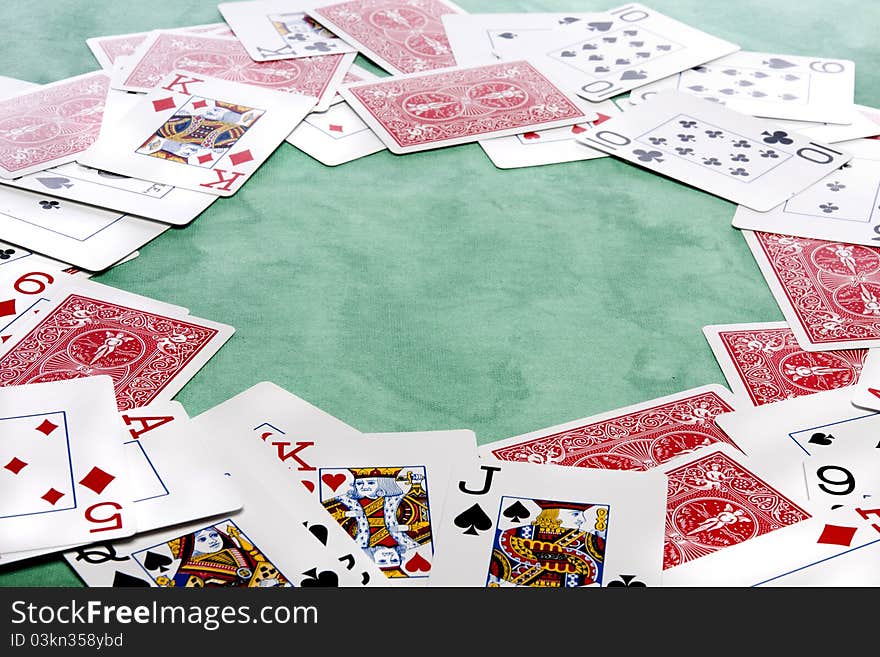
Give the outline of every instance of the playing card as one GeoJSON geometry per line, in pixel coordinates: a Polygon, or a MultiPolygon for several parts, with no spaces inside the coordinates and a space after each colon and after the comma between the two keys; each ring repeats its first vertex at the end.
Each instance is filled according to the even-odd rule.
{"type": "Polygon", "coordinates": [[[767,283],[801,348],[811,351],[873,347],[880,345],[880,279],[880,250],[873,247],[744,230],[743,234],[767,283]]]}
{"type": "Polygon", "coordinates": [[[713,194],[759,211],[769,210],[837,169],[852,158],[847,152],[780,129],[770,121],[744,115],[712,102],[676,91],[664,91],[630,110],[585,133],[578,138],[585,144],[713,194]]]}
{"type": "MultiPolygon", "coordinates": [[[[353,63],[346,72],[340,84],[342,86],[369,80],[377,80],[381,78],[364,68],[353,63]]],[[[338,91],[330,102],[331,106],[335,104],[344,102],[344,100],[338,91]]]]}
{"type": "Polygon", "coordinates": [[[108,375],[113,379],[119,410],[128,410],[172,398],[233,334],[233,327],[186,315],[182,310],[108,287],[78,282],[66,287],[48,308],[24,321],[15,338],[0,346],[0,387],[108,375]]]}
{"type": "Polygon", "coordinates": [[[0,390],[0,445],[4,494],[0,503],[0,550],[5,562],[15,560],[11,552],[85,543],[100,539],[111,539],[131,535],[135,530],[131,493],[127,479],[127,466],[120,438],[122,427],[115,410],[112,382],[108,377],[95,377],[87,380],[49,382],[36,385],[8,387],[0,390]]]}
{"type": "Polygon", "coordinates": [[[78,158],[79,163],[91,167],[221,196],[231,196],[245,182],[314,106],[316,98],[286,93],[207,77],[197,77],[181,72],[173,72],[140,100],[121,122],[102,134],[89,151],[78,158]]]}
{"type": "Polygon", "coordinates": [[[29,90],[0,101],[0,114],[3,118],[0,124],[0,178],[14,178],[72,161],[95,141],[99,133],[104,102],[109,86],[109,78],[105,72],[92,72],[29,90]]]}
{"type": "MultiPolygon", "coordinates": [[[[112,70],[120,57],[127,57],[133,54],[137,48],[151,32],[143,32],[87,38],[85,42],[103,69],[112,70]]],[[[199,34],[211,34],[221,36],[233,36],[228,27],[225,23],[213,23],[209,24],[170,29],[165,31],[199,34]]]]}
{"type": "Polygon", "coordinates": [[[714,423],[714,417],[734,410],[734,400],[730,392],[718,385],[708,385],[503,440],[481,445],[480,455],[506,461],[518,461],[600,469],[629,470],[648,470],[682,454],[689,453],[718,442],[734,444],[714,423]]]}
{"type": "Polygon", "coordinates": [[[661,90],[674,89],[725,105],[737,111],[759,117],[842,124],[851,124],[857,114],[854,103],[855,64],[851,61],[745,51],[739,51],[641,87],[634,91],[631,97],[636,103],[661,90]]]}
{"type": "Polygon", "coordinates": [[[48,195],[3,185],[0,189],[0,233],[7,240],[27,247],[50,257],[90,271],[103,271],[168,229],[169,225],[76,202],[56,199],[48,195]]]}
{"type": "Polygon", "coordinates": [[[520,36],[517,56],[531,58],[550,67],[550,71],[580,96],[594,102],[610,98],[651,82],[739,50],[738,46],[681,23],[640,4],[633,3],[613,9],[589,21],[579,21],[552,31],[520,36]]]}
{"type": "Polygon", "coordinates": [[[492,63],[500,59],[514,59],[519,57],[518,49],[520,35],[532,35],[537,32],[551,32],[557,28],[577,22],[602,17],[600,13],[550,13],[529,12],[523,13],[445,14],[440,17],[456,62],[459,66],[472,66],[492,63]]]}
{"type": "Polygon", "coordinates": [[[599,125],[620,112],[617,106],[609,100],[594,104],[595,118],[583,124],[555,128],[479,141],[480,145],[496,167],[505,169],[594,159],[607,156],[607,154],[589,147],[577,141],[576,137],[588,128],[599,125]]]}
{"type": "Polygon", "coordinates": [[[178,70],[199,76],[208,76],[241,84],[318,98],[317,110],[327,109],[339,84],[356,55],[352,53],[267,62],[254,62],[237,39],[232,38],[157,31],[152,33],[141,43],[128,61],[123,66],[115,68],[112,83],[113,88],[127,91],[148,92],[158,85],[169,73],[178,70]]]}
{"type": "Polygon", "coordinates": [[[10,268],[17,267],[16,263],[22,263],[26,259],[30,264],[28,266],[33,269],[47,268],[54,269],[59,269],[71,275],[84,275],[89,278],[92,272],[83,272],[72,267],[69,264],[43,256],[9,243],[0,241],[0,275],[6,275],[3,268],[10,268]]]}
{"type": "Polygon", "coordinates": [[[449,486],[445,511],[438,532],[438,552],[429,586],[510,587],[639,587],[660,585],[660,578],[666,477],[658,470],[650,472],[616,472],[521,463],[506,463],[484,458],[478,462],[458,463],[449,486]]]}
{"type": "Polygon", "coordinates": [[[852,391],[852,403],[863,408],[880,410],[880,351],[873,349],[868,349],[860,379],[852,391]]]}
{"type": "Polygon", "coordinates": [[[400,76],[350,85],[340,90],[341,95],[393,153],[401,154],[537,130],[579,123],[590,120],[575,100],[562,91],[538,69],[527,61],[512,61],[467,68],[458,68],[400,76]]]}
{"type": "Polygon", "coordinates": [[[742,400],[756,406],[853,385],[858,381],[868,350],[860,349],[814,352],[804,351],[798,344],[794,334],[786,323],[782,322],[757,323],[705,326],[703,331],[732,391],[742,400]]]}
{"type": "Polygon", "coordinates": [[[285,140],[327,166],[334,166],[385,150],[385,146],[382,142],[358,116],[346,102],[334,105],[324,112],[311,112],[294,130],[285,140]]]}
{"type": "Polygon", "coordinates": [[[401,74],[418,72],[454,66],[456,62],[451,51],[441,20],[444,14],[465,12],[448,0],[352,0],[347,2],[306,9],[306,13],[391,74],[401,74]]]}
{"type": "MultiPolygon", "coordinates": [[[[49,307],[52,293],[74,282],[74,278],[57,267],[49,266],[36,267],[39,263],[34,262],[29,257],[6,262],[0,269],[0,346],[21,335],[18,328],[26,323],[29,316],[37,314],[49,307]]],[[[0,249],[0,254],[4,253],[6,249],[0,249]]]]}
{"type": "Polygon", "coordinates": [[[859,441],[842,442],[834,441],[832,449],[808,456],[803,459],[803,465],[807,494],[811,509],[818,513],[825,509],[833,510],[842,506],[857,506],[864,504],[876,503],[880,492],[880,447],[867,448],[865,444],[859,441]]]}
{"type": "Polygon", "coordinates": [[[718,415],[716,422],[749,458],[750,463],[767,476],[787,494],[805,497],[805,487],[802,461],[806,457],[834,450],[840,442],[856,444],[868,452],[876,447],[878,440],[877,435],[880,419],[875,413],[854,407],[850,402],[851,390],[839,389],[783,401],[754,408],[743,408],[733,413],[718,415]]]}
{"type": "Polygon", "coordinates": [[[12,96],[17,95],[23,92],[35,89],[40,86],[38,84],[10,77],[0,76],[0,99],[6,98],[12,96]]]}
{"type": "Polygon", "coordinates": [[[740,228],[772,232],[811,238],[875,246],[880,242],[880,200],[880,140],[863,139],[835,145],[854,156],[849,162],[783,203],[767,212],[756,212],[744,207],[738,207],[732,224],[740,228]]]}
{"type": "Polygon", "coordinates": [[[315,5],[311,0],[261,0],[249,2],[228,2],[219,4],[218,9],[252,59],[258,62],[352,52],[357,50],[337,37],[305,14],[304,10],[315,5]]]}

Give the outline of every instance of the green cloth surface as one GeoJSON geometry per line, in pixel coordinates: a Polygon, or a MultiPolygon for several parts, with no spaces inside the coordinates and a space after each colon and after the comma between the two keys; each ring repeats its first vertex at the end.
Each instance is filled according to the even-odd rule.
{"type": "MultiPolygon", "coordinates": [[[[331,169],[284,143],[236,195],[220,199],[187,228],[170,230],[142,248],[140,257],[95,278],[102,283],[189,308],[192,314],[233,325],[237,333],[176,397],[193,416],[264,380],[272,381],[365,432],[473,428],[481,444],[709,383],[726,383],[700,330],[707,324],[783,320],[740,232],[730,226],[734,204],[611,158],[513,170],[497,170],[476,143],[397,157],[386,151],[331,169]]],[[[880,3],[854,0],[741,1],[653,0],[651,7],[754,51],[853,59],[856,63],[856,103],[880,105],[880,50],[877,46],[880,3]]],[[[99,68],[84,42],[89,37],[222,21],[213,1],[53,0],[49,2],[6,0],[0,4],[0,74],[44,84],[99,68]]],[[[0,586],[81,586],[80,580],[58,555],[0,568],[0,586]]],[[[613,2],[459,0],[471,12],[588,11],[612,8],[613,2]]]]}

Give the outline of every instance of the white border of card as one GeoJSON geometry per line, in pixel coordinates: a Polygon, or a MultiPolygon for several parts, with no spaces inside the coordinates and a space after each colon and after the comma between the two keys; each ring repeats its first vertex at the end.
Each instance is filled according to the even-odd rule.
{"type": "Polygon", "coordinates": [[[836,144],[854,157],[840,169],[832,172],[806,189],[766,212],[757,212],[739,205],[731,223],[737,228],[877,247],[880,242],[880,159],[880,140],[863,139],[836,144]],[[848,196],[856,201],[850,206],[848,196]]]}
{"type": "Polygon", "coordinates": [[[105,133],[78,160],[82,165],[216,195],[231,196],[241,187],[315,105],[315,97],[284,93],[208,77],[194,77],[184,71],[174,71],[164,78],[163,82],[143,97],[121,122],[128,129],[122,130],[118,124],[105,133]],[[154,157],[138,151],[153,148],[151,136],[182,108],[192,101],[198,104],[204,98],[254,108],[255,113],[246,130],[232,148],[227,148],[211,164],[211,168],[154,157]]]}
{"type": "Polygon", "coordinates": [[[317,0],[257,0],[248,2],[230,2],[220,3],[217,7],[226,22],[254,61],[258,62],[279,60],[313,56],[317,54],[338,54],[358,51],[339,37],[324,37],[324,41],[335,41],[332,51],[294,51],[281,34],[271,26],[270,15],[280,13],[302,13],[315,6],[317,0]]]}
{"type": "Polygon", "coordinates": [[[858,382],[851,389],[851,402],[858,407],[880,411],[880,349],[869,349],[858,382]]]}
{"type": "Polygon", "coordinates": [[[705,98],[710,93],[716,98],[720,98],[727,107],[743,113],[759,117],[839,124],[851,124],[857,113],[854,105],[855,65],[852,61],[746,51],[740,51],[703,64],[715,68],[727,68],[725,74],[732,78],[728,88],[718,94],[706,89],[692,90],[701,85],[683,86],[691,82],[698,82],[702,68],[691,69],[641,87],[633,92],[635,104],[662,90],[675,89],[705,98]],[[758,83],[748,81],[768,77],[775,74],[783,78],[783,84],[798,82],[796,89],[801,96],[787,101],[783,97],[794,96],[794,93],[766,94],[759,101],[748,89],[758,83]],[[749,73],[745,79],[733,83],[738,68],[749,73]]]}
{"type": "MultiPolygon", "coordinates": [[[[686,183],[713,194],[759,211],[766,211],[778,205],[838,168],[851,159],[849,154],[826,145],[808,140],[799,134],[780,131],[774,123],[739,113],[709,101],[676,91],[663,91],[649,100],[585,133],[578,138],[581,142],[637,165],[686,183]],[[752,177],[744,167],[726,167],[729,171],[710,168],[699,161],[697,152],[686,155],[676,153],[695,150],[681,147],[673,151],[673,144],[649,134],[653,131],[681,129],[671,125],[675,121],[684,124],[704,123],[715,128],[714,136],[729,134],[733,144],[740,144],[759,153],[763,171],[752,177]],[[630,151],[630,145],[644,145],[630,151]]],[[[746,155],[731,153],[731,164],[738,163],[735,159],[746,155]]],[[[726,166],[715,158],[710,158],[722,169],[726,166]]],[[[687,135],[678,135],[682,143],[687,135]]]]}
{"type": "Polygon", "coordinates": [[[606,533],[601,586],[610,586],[612,578],[634,575],[643,585],[658,586],[661,579],[667,485],[667,476],[659,469],[639,472],[589,469],[498,461],[489,457],[476,462],[456,464],[451,474],[438,541],[440,546],[428,586],[487,587],[492,548],[502,522],[504,497],[558,502],[564,504],[592,504],[596,507],[608,506],[596,521],[607,520],[604,527],[586,528],[606,533]]]}
{"type": "Polygon", "coordinates": [[[387,149],[384,144],[345,101],[332,105],[327,111],[310,113],[294,130],[286,139],[288,143],[327,166],[335,166],[361,158],[387,149]],[[352,126],[348,132],[344,132],[346,126],[352,126]]]}
{"type": "MultiPolygon", "coordinates": [[[[115,41],[121,39],[127,39],[136,40],[132,52],[136,49],[137,46],[151,31],[91,37],[86,39],[86,44],[101,67],[111,73],[117,60],[111,61],[109,57],[102,46],[102,41],[115,41]]],[[[166,29],[165,31],[199,34],[224,34],[229,35],[229,27],[223,22],[166,29]]]]}

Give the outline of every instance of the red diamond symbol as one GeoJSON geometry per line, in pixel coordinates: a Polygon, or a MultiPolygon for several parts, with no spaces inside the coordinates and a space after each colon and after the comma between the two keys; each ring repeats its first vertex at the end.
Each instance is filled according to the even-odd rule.
{"type": "Polygon", "coordinates": [[[21,460],[14,456],[4,467],[8,470],[17,475],[22,469],[28,465],[27,463],[21,460]]]}
{"type": "Polygon", "coordinates": [[[155,112],[160,112],[165,110],[170,109],[175,107],[175,103],[172,97],[168,97],[166,98],[160,99],[152,101],[153,106],[155,112]]]}
{"type": "Polygon", "coordinates": [[[35,429],[47,436],[51,434],[59,426],[46,419],[35,429]]]}
{"type": "Polygon", "coordinates": [[[601,113],[597,113],[597,117],[592,123],[593,126],[599,125],[610,119],[611,117],[607,115],[605,115],[601,113]]]}
{"type": "Polygon", "coordinates": [[[206,163],[212,160],[213,159],[213,155],[207,154],[197,157],[198,161],[202,164],[206,163]]]}
{"type": "Polygon", "coordinates": [[[849,547],[858,528],[846,527],[826,524],[817,542],[819,543],[845,546],[849,547]]]}
{"type": "Polygon", "coordinates": [[[6,317],[4,316],[14,315],[16,312],[16,304],[14,299],[10,299],[5,301],[0,302],[0,317],[6,317]]]}
{"type": "Polygon", "coordinates": [[[196,109],[200,109],[207,106],[207,102],[203,100],[200,100],[193,103],[193,108],[196,109]]]}
{"type": "Polygon", "coordinates": [[[98,494],[102,493],[109,483],[113,481],[115,477],[97,467],[93,467],[91,470],[79,483],[98,494]]]}
{"type": "Polygon", "coordinates": [[[54,505],[60,498],[64,496],[64,493],[60,492],[53,488],[50,488],[41,498],[48,502],[49,504],[54,505]]]}
{"type": "Polygon", "coordinates": [[[540,139],[541,135],[536,132],[532,131],[531,132],[527,132],[523,134],[523,137],[528,140],[535,139],[540,139]]]}
{"type": "Polygon", "coordinates": [[[331,124],[328,126],[330,131],[338,132],[342,133],[343,131],[343,126],[341,125],[335,124],[331,124]]]}
{"type": "Polygon", "coordinates": [[[253,156],[249,150],[246,150],[241,152],[230,155],[230,162],[234,165],[239,165],[239,164],[253,160],[253,156]]]}
{"type": "Polygon", "coordinates": [[[0,336],[0,343],[4,343],[10,339],[11,337],[11,335],[6,335],[4,336],[0,336]]]}
{"type": "Polygon", "coordinates": [[[579,134],[585,131],[587,129],[577,125],[573,125],[571,128],[571,132],[574,134],[579,134]]]}

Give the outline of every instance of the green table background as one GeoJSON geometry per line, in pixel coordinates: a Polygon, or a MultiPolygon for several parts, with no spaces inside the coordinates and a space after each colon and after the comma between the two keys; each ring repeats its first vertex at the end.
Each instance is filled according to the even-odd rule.
{"type": "MultiPolygon", "coordinates": [[[[783,320],[740,232],[730,227],[735,205],[611,158],[515,170],[497,170],[476,143],[397,157],[386,151],[335,168],[325,167],[285,142],[236,196],[219,200],[187,228],[170,230],[141,249],[141,257],[95,278],[102,283],[189,308],[192,314],[234,325],[237,333],[176,397],[193,416],[263,380],[270,380],[365,432],[472,428],[480,444],[709,383],[726,383],[700,330],[705,324],[783,320]]],[[[880,3],[854,0],[740,1],[654,0],[650,6],[751,50],[852,59],[857,63],[856,102],[876,107],[880,90],[880,3]]],[[[0,74],[44,84],[99,68],[85,44],[87,37],[222,21],[214,1],[6,0],[0,4],[0,74]]],[[[81,581],[57,554],[0,569],[0,586],[81,586],[81,581]]],[[[589,11],[616,7],[614,2],[459,0],[470,12],[589,11]]]]}

